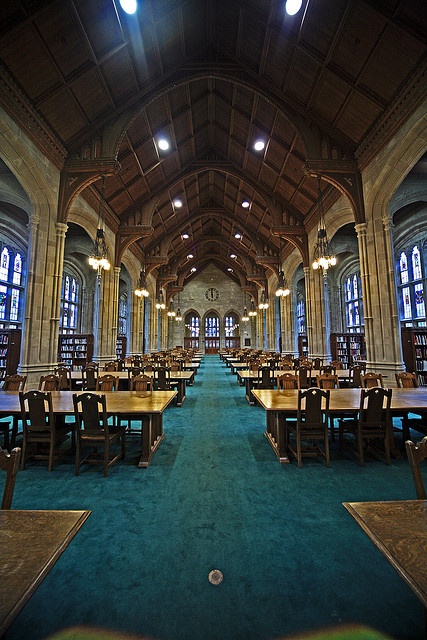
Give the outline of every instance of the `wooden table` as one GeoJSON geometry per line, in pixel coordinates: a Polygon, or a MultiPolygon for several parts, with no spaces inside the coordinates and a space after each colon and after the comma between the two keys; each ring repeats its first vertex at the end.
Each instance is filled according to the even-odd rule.
{"type": "MultiPolygon", "coordinates": [[[[251,393],[266,411],[266,430],[264,434],[269,441],[280,463],[288,463],[289,459],[285,444],[284,421],[280,419],[280,414],[296,415],[298,390],[290,390],[280,391],[276,389],[262,390],[253,389],[251,393]]],[[[391,404],[391,411],[399,415],[405,411],[427,411],[427,386],[414,389],[393,388],[391,404]]],[[[353,389],[330,389],[330,413],[337,414],[358,411],[360,404],[360,397],[361,389],[357,388],[353,389]]]]}
{"type": "MultiPolygon", "coordinates": [[[[255,404],[252,395],[253,384],[259,379],[257,371],[251,371],[248,369],[243,370],[236,370],[237,376],[240,384],[245,386],[245,393],[246,399],[251,406],[255,404]]],[[[339,382],[348,382],[349,376],[349,369],[336,370],[339,382]]],[[[295,373],[298,375],[298,370],[285,371],[287,370],[274,370],[274,381],[276,382],[277,377],[286,373],[295,373]]],[[[320,375],[320,370],[312,370],[311,375],[313,386],[316,386],[316,376],[320,375]]]]}
{"type": "Polygon", "coordinates": [[[426,608],[427,605],[427,500],[405,500],[401,501],[363,502],[344,502],[343,505],[356,521],[367,535],[388,560],[397,572],[406,582],[426,608]]]}
{"type": "MultiPolygon", "coordinates": [[[[193,369],[188,371],[179,371],[170,373],[170,382],[177,386],[177,406],[182,406],[186,397],[186,384],[192,385],[194,382],[194,373],[193,369]]],[[[105,375],[112,375],[119,378],[119,389],[129,391],[129,386],[130,378],[127,371],[112,372],[104,371],[98,371],[98,377],[101,377],[105,375]]],[[[77,386],[77,381],[82,381],[81,372],[73,371],[71,375],[73,386],[76,390],[82,388],[77,386]]],[[[151,370],[143,374],[152,377],[155,375],[151,370]]]]}
{"type": "MultiPolygon", "coordinates": [[[[138,466],[147,468],[155,452],[164,438],[162,416],[164,411],[171,403],[178,392],[171,390],[167,391],[139,392],[123,391],[103,392],[106,397],[107,412],[108,416],[129,417],[136,419],[149,415],[149,420],[142,420],[142,451],[138,466]]],[[[74,414],[72,397],[75,392],[65,391],[52,392],[53,410],[56,415],[70,415],[74,414]]],[[[19,394],[15,392],[11,392],[0,390],[0,415],[20,415],[19,394]]]]}
{"type": "MultiPolygon", "coordinates": [[[[2,636],[69,544],[89,516],[92,511],[36,511],[0,510],[0,638],[2,636]]],[[[59,599],[64,594],[57,594],[59,599]]]]}

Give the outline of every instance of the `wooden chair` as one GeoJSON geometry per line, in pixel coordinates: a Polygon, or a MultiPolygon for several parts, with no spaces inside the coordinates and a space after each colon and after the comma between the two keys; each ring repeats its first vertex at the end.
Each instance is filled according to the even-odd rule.
{"type": "Polygon", "coordinates": [[[171,389],[170,374],[170,368],[166,367],[159,366],[154,369],[154,377],[153,386],[155,390],[167,390],[171,389]]]}
{"type": "Polygon", "coordinates": [[[405,445],[408,459],[413,477],[417,499],[427,499],[427,496],[421,472],[420,463],[427,459],[427,435],[417,444],[410,440],[406,440],[405,445]]]}
{"type": "Polygon", "coordinates": [[[345,434],[351,434],[356,439],[357,447],[356,453],[359,459],[360,466],[364,466],[364,449],[368,446],[373,445],[375,450],[378,451],[378,441],[383,443],[385,457],[387,465],[391,465],[390,445],[393,435],[391,414],[390,410],[392,394],[392,389],[385,389],[377,386],[361,390],[359,413],[352,419],[339,419],[339,435],[340,449],[344,449],[344,438],[345,434]]]}
{"type": "Polygon", "coordinates": [[[38,390],[47,392],[48,391],[60,391],[60,383],[61,381],[59,376],[54,374],[49,374],[47,375],[41,376],[39,381],[38,390]]]}
{"type": "Polygon", "coordinates": [[[343,362],[339,360],[332,360],[329,364],[337,370],[341,370],[344,369],[343,362]]]}
{"type": "Polygon", "coordinates": [[[96,366],[89,365],[82,368],[82,390],[90,390],[94,391],[96,389],[96,385],[98,374],[98,367],[96,366]]]}
{"type": "MultiPolygon", "coordinates": [[[[316,376],[316,383],[318,388],[323,389],[339,389],[339,379],[337,375],[332,373],[326,372],[316,376]]],[[[335,428],[334,417],[330,413],[329,420],[329,426],[331,435],[333,442],[335,439],[335,428]]]]}
{"type": "MultiPolygon", "coordinates": [[[[12,419],[12,433],[10,438],[10,421],[0,421],[0,430],[3,434],[3,444],[6,449],[9,449],[10,445],[15,443],[18,433],[18,429],[19,417],[15,414],[12,419]]],[[[26,386],[27,376],[16,374],[11,374],[6,376],[5,377],[3,383],[3,390],[6,391],[16,391],[14,392],[24,391],[26,386]]]]}
{"type": "Polygon", "coordinates": [[[135,375],[131,380],[131,391],[138,391],[143,392],[152,390],[153,380],[151,377],[143,374],[135,375]]]}
{"type": "Polygon", "coordinates": [[[120,458],[125,459],[126,453],[126,427],[122,425],[115,426],[109,425],[106,407],[106,395],[86,392],[78,395],[73,393],[73,402],[76,425],[76,442],[75,475],[79,476],[80,468],[84,463],[102,465],[104,478],[108,476],[109,468],[120,458]],[[81,453],[85,448],[90,450],[81,460],[81,453]]]}
{"type": "Polygon", "coordinates": [[[335,375],[336,373],[336,368],[334,365],[330,364],[329,365],[325,365],[321,366],[319,370],[320,374],[331,374],[335,375]]]}
{"type": "Polygon", "coordinates": [[[312,385],[311,379],[312,377],[312,371],[310,367],[303,365],[298,366],[298,373],[299,389],[309,389],[312,385]]]}
{"type": "Polygon", "coordinates": [[[362,381],[361,376],[366,373],[366,368],[361,365],[355,365],[349,368],[349,388],[362,388],[362,381]]]}
{"type": "Polygon", "coordinates": [[[361,380],[362,388],[368,389],[374,387],[384,387],[382,375],[378,373],[370,372],[361,375],[361,380]]]}
{"type": "Polygon", "coordinates": [[[402,388],[417,388],[419,385],[417,376],[415,373],[405,372],[396,373],[395,375],[397,387],[402,388]]]}
{"type": "Polygon", "coordinates": [[[6,479],[4,487],[1,508],[2,510],[11,509],[12,502],[16,479],[19,467],[21,448],[14,448],[10,453],[0,448],[0,468],[6,472],[6,479]]]}
{"type": "Polygon", "coordinates": [[[110,361],[104,365],[104,371],[109,372],[114,372],[118,371],[119,365],[117,361],[110,361]]]}
{"type": "MultiPolygon", "coordinates": [[[[427,430],[427,425],[426,416],[419,414],[419,417],[415,418],[409,418],[409,411],[405,411],[402,415],[402,435],[403,441],[410,440],[410,429],[413,428],[417,431],[417,427],[427,430]]],[[[417,376],[415,373],[405,372],[395,373],[396,383],[398,388],[418,388],[419,385],[417,376]]]]}
{"type": "Polygon", "coordinates": [[[270,389],[274,388],[274,370],[272,370],[270,366],[266,365],[261,365],[263,366],[258,367],[257,374],[257,379],[253,381],[253,387],[257,389],[270,389]]]}
{"type": "Polygon", "coordinates": [[[60,390],[65,390],[70,391],[72,388],[72,384],[71,367],[62,366],[56,368],[54,373],[60,378],[60,390]]]}
{"type": "Polygon", "coordinates": [[[317,357],[313,359],[313,364],[312,362],[313,369],[318,370],[320,370],[322,366],[323,362],[323,359],[319,357],[317,357]]]}
{"type": "Polygon", "coordinates": [[[48,460],[48,471],[52,471],[55,462],[66,455],[70,449],[59,448],[68,437],[69,433],[74,430],[74,425],[70,423],[57,424],[53,411],[51,391],[31,390],[25,393],[19,393],[23,430],[23,441],[22,446],[21,469],[25,469],[26,462],[31,458],[44,460],[48,460]]]}
{"type": "MultiPolygon", "coordinates": [[[[153,378],[144,374],[139,374],[130,379],[130,390],[143,393],[152,391],[153,383],[153,378]]],[[[127,435],[137,434],[142,439],[143,424],[144,420],[150,420],[151,416],[140,416],[137,420],[133,420],[129,417],[123,418],[119,418],[120,422],[125,421],[127,425],[127,435]],[[133,426],[136,421],[137,427],[133,426]]]]}
{"type": "Polygon", "coordinates": [[[117,391],[119,387],[119,376],[115,376],[111,374],[104,374],[106,375],[101,375],[97,377],[95,390],[104,392],[111,391],[117,391]]]}
{"type": "Polygon", "coordinates": [[[325,389],[335,389],[339,388],[339,377],[335,374],[326,372],[316,376],[316,383],[318,388],[325,389]]]}
{"type": "Polygon", "coordinates": [[[285,373],[278,375],[276,379],[277,381],[277,386],[278,390],[282,390],[297,389],[298,387],[298,377],[296,373],[292,372],[285,372],[285,373]]]}
{"type": "Polygon", "coordinates": [[[305,390],[299,389],[298,394],[298,400],[297,417],[295,423],[289,422],[286,423],[286,434],[287,448],[297,460],[298,468],[302,468],[302,457],[307,456],[316,457],[320,455],[325,458],[327,467],[330,467],[330,460],[328,434],[329,410],[330,391],[312,387],[305,390]],[[323,440],[323,450],[318,443],[323,440]]]}

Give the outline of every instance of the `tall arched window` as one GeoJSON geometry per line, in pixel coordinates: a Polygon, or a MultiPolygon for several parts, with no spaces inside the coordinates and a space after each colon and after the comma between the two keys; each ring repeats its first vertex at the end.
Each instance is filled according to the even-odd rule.
{"type": "Polygon", "coordinates": [[[426,316],[424,294],[423,271],[423,266],[421,253],[419,247],[416,245],[407,250],[400,253],[398,264],[398,292],[399,314],[401,322],[405,326],[426,326],[426,316]]]}
{"type": "Polygon", "coordinates": [[[127,295],[126,293],[122,293],[119,299],[118,327],[118,336],[127,336],[127,320],[128,314],[127,295]]]}
{"type": "Polygon", "coordinates": [[[69,272],[64,272],[63,275],[61,302],[60,325],[61,333],[65,334],[78,332],[80,305],[80,284],[76,276],[69,272]]]}
{"type": "Polygon", "coordinates": [[[0,328],[16,328],[21,327],[24,301],[24,282],[23,259],[22,255],[20,251],[8,244],[0,243],[0,328]]]}
{"type": "Polygon", "coordinates": [[[347,276],[345,280],[345,303],[346,325],[348,333],[362,332],[364,324],[363,305],[360,276],[360,273],[352,273],[347,276]]]}

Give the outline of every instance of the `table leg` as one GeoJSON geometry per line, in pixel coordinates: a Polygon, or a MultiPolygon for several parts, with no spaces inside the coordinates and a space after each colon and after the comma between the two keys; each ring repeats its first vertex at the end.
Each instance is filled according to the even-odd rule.
{"type": "Polygon", "coordinates": [[[147,468],[155,452],[160,445],[164,437],[162,426],[162,414],[151,414],[144,417],[149,418],[143,421],[142,428],[142,447],[141,456],[138,465],[141,468],[147,468]]]}

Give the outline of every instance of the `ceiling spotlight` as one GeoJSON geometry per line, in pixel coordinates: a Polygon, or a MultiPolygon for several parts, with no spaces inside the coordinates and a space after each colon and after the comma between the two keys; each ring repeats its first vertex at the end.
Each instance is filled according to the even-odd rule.
{"type": "Polygon", "coordinates": [[[126,13],[131,14],[135,13],[137,9],[137,5],[136,0],[120,0],[120,4],[122,8],[126,13]]]}
{"type": "Polygon", "coordinates": [[[285,10],[288,15],[292,16],[296,14],[301,8],[302,4],[302,0],[287,0],[285,4],[285,10]]]}
{"type": "Polygon", "coordinates": [[[194,267],[191,269],[191,273],[197,272],[195,271],[198,270],[194,267]]]}
{"type": "Polygon", "coordinates": [[[181,208],[183,204],[182,200],[178,198],[177,198],[173,201],[173,205],[177,208],[181,208]]]}
{"type": "Polygon", "coordinates": [[[193,254],[191,254],[191,253],[187,255],[187,259],[192,259],[194,257],[193,254]]]}
{"type": "Polygon", "coordinates": [[[235,259],[237,258],[236,254],[232,253],[234,254],[230,254],[230,258],[235,259]]]}
{"type": "Polygon", "coordinates": [[[182,235],[182,239],[187,239],[189,238],[189,234],[187,233],[183,233],[182,235]]]}
{"type": "Polygon", "coordinates": [[[236,232],[234,235],[234,236],[236,239],[240,239],[242,238],[242,234],[241,236],[240,232],[236,232]]]}
{"type": "Polygon", "coordinates": [[[233,270],[233,269],[229,267],[228,269],[227,267],[227,271],[232,272],[233,270]]]}
{"type": "Polygon", "coordinates": [[[167,140],[164,138],[160,138],[158,141],[158,148],[163,151],[167,151],[168,150],[170,145],[169,144],[168,140],[167,140]]]}
{"type": "Polygon", "coordinates": [[[264,150],[265,146],[265,142],[262,140],[258,140],[254,143],[253,147],[255,151],[260,151],[264,150]]]}
{"type": "Polygon", "coordinates": [[[249,208],[250,206],[250,201],[246,199],[244,201],[243,199],[241,206],[244,208],[249,208]]]}

